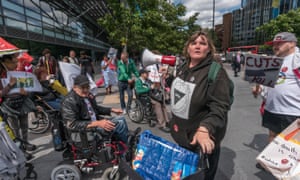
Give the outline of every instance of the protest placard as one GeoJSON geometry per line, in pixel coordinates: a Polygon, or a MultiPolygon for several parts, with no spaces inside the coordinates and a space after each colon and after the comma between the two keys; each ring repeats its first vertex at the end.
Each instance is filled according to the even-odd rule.
{"type": "Polygon", "coordinates": [[[114,48],[110,47],[112,48],[109,48],[108,54],[107,57],[110,58],[114,58],[112,59],[116,58],[118,50],[114,48]]]}
{"type": "Polygon", "coordinates": [[[256,159],[266,170],[270,171],[273,175],[279,179],[299,179],[300,177],[300,130],[297,123],[300,119],[297,119],[274,139],[257,157],[256,159]]]}
{"type": "Polygon", "coordinates": [[[16,84],[15,84],[9,92],[9,94],[15,93],[19,93],[20,92],[20,88],[24,88],[25,91],[30,92],[40,92],[42,91],[42,87],[35,75],[29,72],[19,71],[8,71],[7,74],[7,78],[2,78],[1,80],[3,87],[7,86],[7,85],[9,82],[11,77],[15,77],[17,80],[16,84]]]}
{"type": "MultiPolygon", "coordinates": [[[[65,82],[66,87],[68,90],[69,91],[72,89],[75,77],[76,77],[81,74],[81,69],[78,65],[69,63],[61,62],[59,62],[59,67],[60,69],[65,82]]],[[[86,75],[88,78],[90,82],[90,90],[93,95],[96,95],[98,91],[97,87],[95,83],[92,79],[90,75],[87,73],[86,75]]]]}
{"type": "Polygon", "coordinates": [[[283,60],[284,59],[279,57],[273,56],[265,56],[254,54],[245,54],[245,80],[250,82],[259,84],[271,87],[274,87],[278,78],[278,76],[283,60]]]}

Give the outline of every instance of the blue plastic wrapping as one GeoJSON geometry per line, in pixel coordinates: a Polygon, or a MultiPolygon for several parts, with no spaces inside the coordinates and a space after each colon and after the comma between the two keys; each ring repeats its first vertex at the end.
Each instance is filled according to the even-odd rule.
{"type": "Polygon", "coordinates": [[[160,137],[153,135],[148,129],[141,134],[138,146],[135,153],[135,157],[132,162],[132,166],[134,170],[140,174],[145,180],[179,180],[192,174],[196,172],[198,168],[199,158],[199,154],[194,153],[179,146],[160,137]]]}

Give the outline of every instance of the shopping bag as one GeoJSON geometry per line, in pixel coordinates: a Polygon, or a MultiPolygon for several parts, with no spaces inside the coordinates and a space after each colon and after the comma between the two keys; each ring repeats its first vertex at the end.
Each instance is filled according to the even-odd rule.
{"type": "Polygon", "coordinates": [[[279,179],[290,179],[288,180],[296,179],[300,179],[300,128],[298,128],[297,121],[300,121],[299,117],[296,121],[295,121],[282,132],[278,135],[275,138],[258,156],[256,159],[266,170],[270,171],[273,175],[279,179]]]}
{"type": "Polygon", "coordinates": [[[153,135],[148,129],[141,134],[137,148],[133,159],[132,164],[133,169],[137,172],[146,180],[179,180],[190,175],[194,173],[198,170],[198,166],[200,155],[187,150],[160,137],[153,135]]]}

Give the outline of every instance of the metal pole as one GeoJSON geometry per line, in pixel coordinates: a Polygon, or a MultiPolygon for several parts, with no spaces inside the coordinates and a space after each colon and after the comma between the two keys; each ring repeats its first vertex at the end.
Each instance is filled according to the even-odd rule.
{"type": "Polygon", "coordinates": [[[212,26],[214,32],[215,20],[215,0],[213,0],[213,19],[212,26]]]}

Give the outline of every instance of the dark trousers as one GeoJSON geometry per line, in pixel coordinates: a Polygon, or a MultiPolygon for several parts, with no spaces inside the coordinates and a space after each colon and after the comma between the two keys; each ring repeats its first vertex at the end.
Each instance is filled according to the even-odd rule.
{"type": "Polygon", "coordinates": [[[238,76],[238,72],[240,72],[241,67],[240,63],[236,62],[234,62],[233,65],[234,75],[237,76],[238,76]]]}
{"type": "Polygon", "coordinates": [[[132,100],[133,94],[132,90],[129,85],[128,82],[123,81],[119,81],[118,84],[119,91],[120,95],[120,101],[121,107],[123,110],[126,109],[125,99],[123,98],[125,98],[124,95],[125,91],[127,91],[128,99],[127,106],[130,107],[132,100]]]}
{"type": "Polygon", "coordinates": [[[9,116],[7,120],[8,123],[13,132],[16,137],[21,139],[25,141],[28,141],[28,118],[27,114],[25,114],[21,116],[14,116],[16,117],[9,116]]]}

